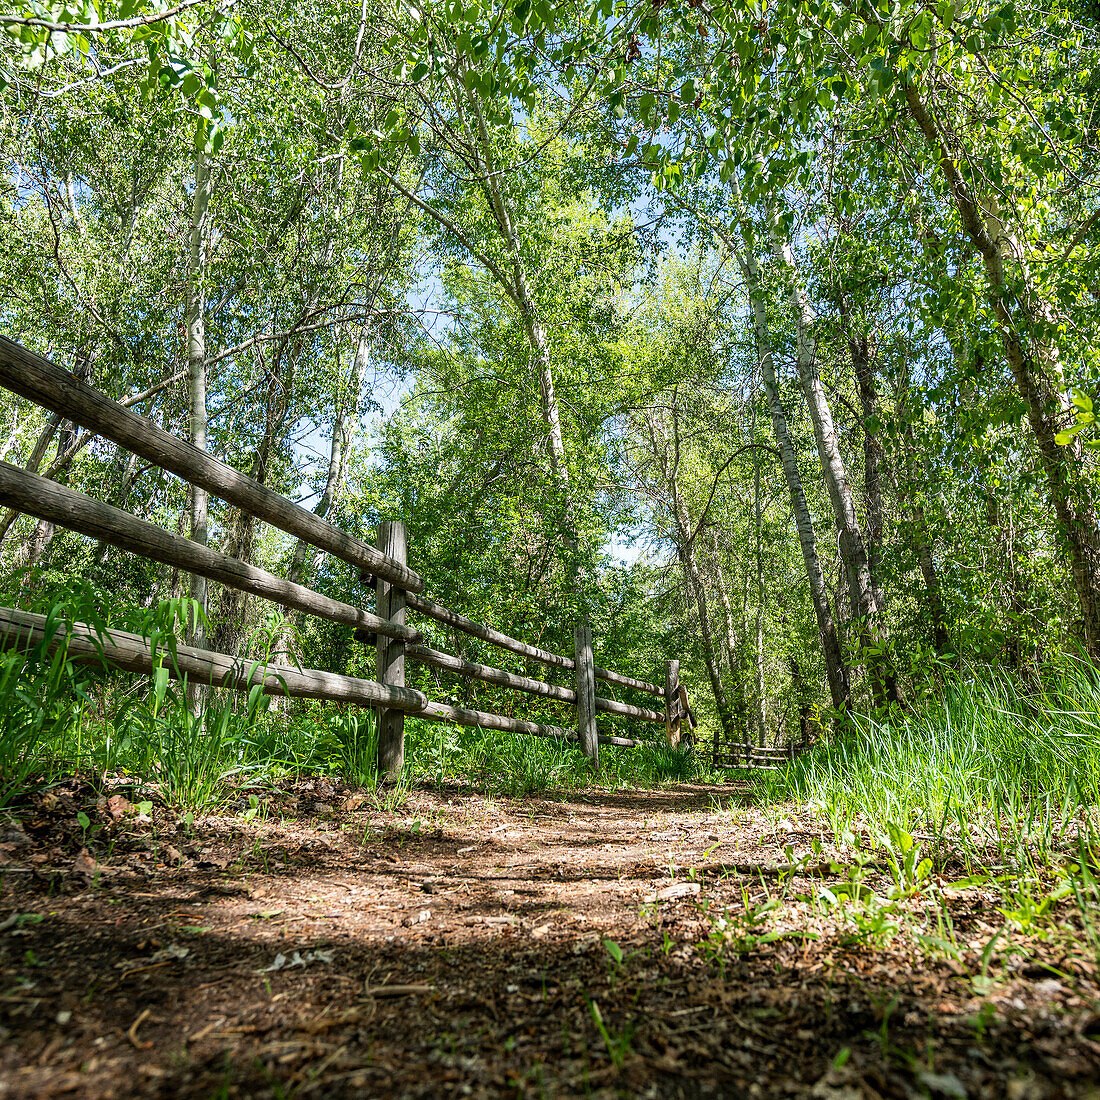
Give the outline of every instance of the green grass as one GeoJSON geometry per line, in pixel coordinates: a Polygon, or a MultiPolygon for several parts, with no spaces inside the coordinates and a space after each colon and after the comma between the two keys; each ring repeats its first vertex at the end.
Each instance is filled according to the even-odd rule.
{"type": "Polygon", "coordinates": [[[756,780],[758,797],[773,800],[791,799],[825,813],[837,833],[870,831],[877,839],[890,825],[949,838],[964,854],[990,847],[1023,847],[1045,863],[1074,842],[1078,828],[1087,827],[1100,793],[1100,678],[1086,662],[1068,658],[1046,671],[1041,687],[1028,691],[1003,672],[989,672],[948,683],[941,697],[908,716],[887,721],[855,716],[848,732],[836,735],[796,760],[782,773],[756,780]]]}
{"type": "MultiPolygon", "coordinates": [[[[758,797],[773,801],[793,800],[825,813],[838,833],[868,832],[884,838],[891,826],[950,838],[966,852],[990,845],[1025,845],[1045,861],[1055,849],[1063,852],[1100,793],[1100,678],[1089,664],[1068,658],[1047,671],[1041,688],[1027,691],[1002,672],[955,679],[938,698],[908,716],[886,720],[855,716],[844,734],[835,735],[784,770],[755,780],[758,797]]],[[[166,800],[189,809],[211,804],[225,796],[233,780],[271,781],[306,772],[339,775],[358,787],[377,790],[375,715],[369,710],[301,701],[276,705],[256,689],[247,695],[211,691],[201,715],[191,713],[184,688],[162,672],[149,678],[125,677],[68,662],[63,648],[51,654],[42,646],[0,654],[0,806],[30,784],[68,773],[128,773],[157,784],[166,800]]],[[[719,777],[708,770],[705,751],[689,756],[656,743],[627,748],[601,746],[599,769],[593,769],[576,745],[522,735],[457,728],[409,718],[404,785],[466,781],[494,793],[518,795],[588,786],[636,787],[719,777]]],[[[169,666],[176,634],[194,613],[188,601],[165,602],[134,624],[155,641],[169,666]]],[[[93,601],[74,594],[44,609],[57,620],[79,618],[99,625],[93,601]]]]}
{"type": "Polygon", "coordinates": [[[632,747],[600,746],[600,766],[595,770],[576,744],[520,734],[452,727],[411,718],[406,720],[407,764],[415,780],[439,784],[462,779],[498,794],[519,795],[583,787],[595,784],[606,786],[649,786],[698,778],[700,758],[679,752],[658,743],[646,743],[632,747]]]}
{"type": "MultiPolygon", "coordinates": [[[[51,654],[46,646],[0,652],[0,807],[34,786],[48,785],[60,776],[126,774],[155,785],[168,802],[181,808],[200,809],[226,799],[236,783],[271,783],[302,773],[338,775],[359,788],[380,791],[375,769],[376,735],[374,711],[309,701],[275,702],[255,688],[247,695],[208,689],[199,714],[189,706],[185,684],[170,677],[176,639],[194,620],[195,609],[190,600],[165,601],[124,623],[152,640],[164,663],[151,677],[134,677],[68,661],[63,645],[51,654]]],[[[603,746],[599,768],[595,771],[575,745],[522,735],[457,728],[410,718],[406,723],[406,766],[400,783],[383,794],[389,804],[412,784],[442,784],[462,779],[492,793],[517,795],[598,784],[615,786],[646,785],[695,778],[699,760],[656,744],[627,748],[603,746]]],[[[104,629],[97,594],[74,587],[69,596],[42,607],[60,625],[73,618],[104,629]]]]}

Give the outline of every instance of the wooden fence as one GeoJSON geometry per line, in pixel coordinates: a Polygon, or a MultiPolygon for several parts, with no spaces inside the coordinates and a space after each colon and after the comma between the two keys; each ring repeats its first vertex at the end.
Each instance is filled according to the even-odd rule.
{"type": "Polygon", "coordinates": [[[748,741],[742,742],[722,741],[715,737],[712,749],[712,758],[714,767],[719,770],[748,769],[781,771],[786,763],[793,759],[799,750],[797,746],[793,743],[783,747],[764,747],[755,745],[748,741]]]}
{"type": "MultiPolygon", "coordinates": [[[[578,743],[594,762],[601,743],[629,747],[662,737],[632,738],[597,733],[595,715],[620,716],[664,726],[664,739],[673,746],[690,747],[695,719],[679,676],[679,661],[669,660],[663,687],[595,665],[590,628],[577,626],[573,657],[561,656],[514,638],[435,603],[423,594],[424,580],[407,565],[406,529],[401,521],[382,522],[375,546],[347,533],[95,390],[61,367],[0,336],[0,385],[56,415],[100,436],[288,534],[353,565],[375,590],[374,613],[335,599],[180,536],[25,469],[0,461],[0,505],[78,532],[147,559],[178,568],[312,616],[352,628],[360,641],[376,646],[376,680],[366,680],[319,670],[253,663],[205,649],[178,645],[168,672],[210,685],[242,690],[261,684],[264,693],[357,703],[378,708],[378,760],[381,775],[395,777],[404,762],[404,715],[578,743]],[[577,709],[576,730],[438,702],[405,685],[406,658],[453,675],[571,704],[577,709]],[[574,687],[560,686],[468,660],[431,648],[423,632],[405,621],[409,610],[511,653],[574,674],[574,687]],[[658,709],[595,695],[596,680],[658,699],[658,709]]],[[[102,660],[117,668],[148,674],[162,661],[144,637],[117,630],[98,632],[86,623],[70,622],[64,643],[75,660],[102,660]]],[[[41,643],[48,627],[45,617],[0,607],[0,648],[41,643]]]]}

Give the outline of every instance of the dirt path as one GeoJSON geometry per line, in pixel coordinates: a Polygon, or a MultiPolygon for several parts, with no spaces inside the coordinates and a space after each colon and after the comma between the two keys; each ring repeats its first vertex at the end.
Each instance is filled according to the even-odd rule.
{"type": "Polygon", "coordinates": [[[811,873],[828,882],[829,838],[739,803],[728,787],[569,794],[563,798],[492,799],[465,791],[415,792],[392,814],[319,780],[273,800],[188,824],[159,809],[148,822],[126,800],[88,807],[90,838],[75,817],[90,796],[75,784],[0,822],[0,1097],[59,1096],[822,1096],[1100,1097],[1100,1022],[1095,1014],[1095,967],[1055,941],[998,967],[995,984],[978,987],[982,948],[998,925],[978,895],[962,901],[953,918],[967,949],[962,958],[931,962],[898,937],[885,947],[847,934],[812,902],[811,873]],[[799,875],[776,871],[793,856],[808,864],[799,875]],[[769,897],[783,894],[784,906],[765,913],[769,897]]]}

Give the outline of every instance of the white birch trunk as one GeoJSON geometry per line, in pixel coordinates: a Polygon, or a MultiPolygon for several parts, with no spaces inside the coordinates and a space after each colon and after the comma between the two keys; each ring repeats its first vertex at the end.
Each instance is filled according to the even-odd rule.
{"type": "MultiPolygon", "coordinates": [[[[212,188],[212,180],[209,159],[200,145],[195,154],[185,309],[186,346],[188,369],[189,429],[191,443],[200,450],[207,451],[207,436],[205,302],[205,282],[207,259],[208,229],[207,225],[212,188]]],[[[192,485],[189,538],[205,547],[208,540],[208,492],[192,485]]],[[[190,595],[204,615],[207,607],[207,580],[194,573],[190,579],[190,595]]],[[[205,644],[205,628],[201,615],[196,616],[187,640],[189,645],[201,647],[205,644]]],[[[193,713],[201,709],[204,693],[198,685],[189,685],[189,699],[193,713]]]]}

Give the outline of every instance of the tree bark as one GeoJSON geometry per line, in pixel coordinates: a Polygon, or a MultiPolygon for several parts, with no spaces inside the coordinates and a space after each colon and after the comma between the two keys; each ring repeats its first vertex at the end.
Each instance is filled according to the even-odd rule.
{"type": "MultiPolygon", "coordinates": [[[[76,425],[70,420],[62,419],[57,413],[50,418],[39,437],[25,468],[31,472],[37,472],[56,430],[56,457],[62,456],[71,446],[76,434],[76,425]]],[[[55,524],[39,519],[23,548],[22,556],[24,564],[28,566],[37,565],[45,554],[56,532],[55,524]]],[[[83,349],[77,356],[73,372],[76,378],[82,382],[90,381],[94,355],[83,349]]],[[[11,511],[0,535],[0,541],[7,532],[19,513],[11,511]]]]}
{"type": "Polygon", "coordinates": [[[866,544],[871,587],[880,612],[885,612],[886,604],[881,579],[881,557],[883,534],[882,474],[885,456],[880,434],[882,423],[881,404],[869,348],[868,334],[848,332],[848,344],[862,408],[864,447],[864,485],[867,521],[866,544]]]}
{"type": "Polygon", "coordinates": [[[748,703],[746,697],[744,658],[742,646],[739,640],[725,576],[719,555],[718,541],[715,536],[710,545],[714,576],[714,587],[722,612],[722,621],[730,685],[725,692],[728,707],[735,725],[749,725],[748,703]]]}
{"type": "MultiPolygon", "coordinates": [[[[188,371],[189,425],[190,442],[199,450],[207,450],[205,291],[208,234],[207,224],[212,188],[212,180],[209,159],[200,144],[195,154],[187,284],[186,288],[185,319],[188,371]]],[[[190,538],[204,547],[208,540],[208,492],[196,486],[191,487],[190,538]]],[[[207,605],[207,580],[193,573],[190,580],[190,594],[203,614],[196,615],[187,643],[200,648],[205,645],[205,627],[203,621],[207,605]]],[[[198,706],[199,695],[192,692],[192,704],[198,706]]]]}
{"type": "Polygon", "coordinates": [[[800,282],[789,243],[773,227],[773,251],[785,277],[795,325],[797,368],[814,431],[822,471],[839,534],[841,555],[847,569],[849,584],[858,601],[860,617],[861,649],[866,658],[873,693],[878,705],[900,702],[896,673],[888,654],[888,642],[871,578],[870,563],[832,413],[818,372],[816,352],[810,333],[815,318],[800,282]]]}
{"type": "Polygon", "coordinates": [[[933,539],[921,497],[923,488],[918,486],[913,466],[916,452],[910,397],[908,366],[903,364],[896,402],[897,415],[901,423],[902,459],[906,480],[904,486],[899,486],[895,476],[894,487],[909,513],[906,524],[910,545],[916,558],[922,576],[931,628],[933,648],[941,655],[951,652],[952,647],[938,571],[935,564],[933,539]]]}
{"type": "MultiPolygon", "coordinates": [[[[346,398],[338,401],[330,440],[330,452],[324,487],[313,512],[319,517],[324,519],[331,510],[343,484],[347,452],[351,442],[352,427],[358,415],[362,391],[370,358],[370,319],[366,318],[361,326],[353,358],[350,391],[346,398]]],[[[298,539],[288,571],[288,579],[298,582],[304,574],[307,561],[313,558],[311,573],[315,571],[318,557],[309,545],[298,539]]]]}
{"type": "Polygon", "coordinates": [[[719,551],[717,538],[713,537],[709,547],[714,575],[714,588],[722,612],[723,644],[726,654],[726,665],[731,677],[737,679],[739,662],[738,652],[740,647],[737,630],[734,621],[732,605],[726,583],[725,574],[718,556],[719,551]]]}
{"type": "Polygon", "coordinates": [[[673,515],[678,537],[678,551],[689,594],[695,601],[699,617],[700,642],[721,726],[727,739],[737,740],[737,728],[719,667],[718,654],[710,618],[705,583],[697,564],[690,522],[679,487],[676,471],[665,459],[662,463],[668,489],[673,507],[673,515]]]}
{"type": "Polygon", "coordinates": [[[1003,347],[1019,393],[1027,408],[1028,420],[1040,457],[1051,503],[1068,552],[1076,595],[1082,616],[1085,645],[1092,658],[1100,658],[1100,520],[1080,441],[1075,439],[1063,447],[1054,440],[1060,429],[1072,422],[1072,407],[1053,346],[1033,334],[1054,321],[1053,310],[1033,286],[993,203],[983,204],[967,183],[950,151],[942,128],[916,86],[906,80],[903,94],[910,114],[923,135],[946,180],[967,237],[982,257],[988,285],[987,299],[998,326],[1003,347]],[[1015,279],[1008,273],[1016,267],[1015,279]]]}
{"type": "MultiPolygon", "coordinates": [[[[754,629],[755,718],[760,745],[766,744],[766,714],[767,704],[764,679],[764,610],[765,592],[763,574],[761,475],[761,465],[759,451],[754,447],[753,493],[755,538],[754,543],[754,556],[756,591],[756,609],[754,629]]],[[[756,430],[756,405],[753,401],[752,428],[754,442],[756,430]]]]}
{"type": "Polygon", "coordinates": [[[753,252],[750,237],[746,232],[743,252],[738,252],[737,257],[747,284],[753,316],[758,364],[783,472],[787,485],[793,514],[803,556],[822,649],[833,707],[840,713],[846,713],[851,707],[849,672],[841,649],[817,547],[816,535],[778,387],[757,260],[753,252]]]}
{"type": "MultiPolygon", "coordinates": [[[[265,400],[264,431],[248,476],[261,485],[266,484],[273,453],[285,439],[289,414],[291,410],[298,345],[295,336],[289,336],[277,346],[269,374],[265,400]]],[[[239,655],[242,639],[245,633],[249,595],[238,589],[223,586],[219,595],[216,614],[212,615],[214,638],[212,645],[220,651],[239,655]]],[[[258,525],[256,517],[248,510],[237,510],[226,546],[226,553],[248,564],[253,563],[258,525]]],[[[305,307],[307,315],[315,303],[314,299],[305,307]]]]}
{"type": "Polygon", "coordinates": [[[512,208],[501,186],[501,174],[498,170],[490,138],[476,93],[464,92],[475,115],[478,153],[486,192],[492,213],[512,267],[512,280],[504,288],[519,310],[532,355],[534,372],[538,380],[541,410],[547,433],[547,450],[553,483],[560,496],[561,520],[567,557],[566,572],[576,602],[576,625],[583,630],[589,630],[588,603],[580,568],[580,551],[574,495],[570,477],[548,340],[537,303],[529,285],[527,271],[512,208]]]}

